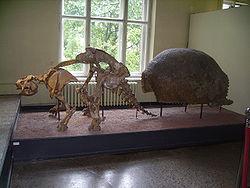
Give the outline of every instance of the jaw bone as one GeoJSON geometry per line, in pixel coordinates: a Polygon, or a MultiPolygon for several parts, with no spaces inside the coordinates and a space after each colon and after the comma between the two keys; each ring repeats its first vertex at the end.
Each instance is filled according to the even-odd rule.
{"type": "Polygon", "coordinates": [[[30,96],[31,96],[37,93],[38,91],[38,87],[36,83],[32,81],[27,81],[29,82],[20,82],[18,83],[17,81],[16,85],[18,90],[21,89],[20,93],[19,94],[19,95],[30,96]]]}

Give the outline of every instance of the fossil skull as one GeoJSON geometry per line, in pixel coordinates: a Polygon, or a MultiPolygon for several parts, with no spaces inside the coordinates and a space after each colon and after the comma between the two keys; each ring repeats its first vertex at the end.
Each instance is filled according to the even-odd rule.
{"type": "Polygon", "coordinates": [[[26,77],[19,79],[16,83],[17,90],[21,90],[20,94],[19,92],[20,95],[31,96],[37,93],[38,89],[38,87],[36,83],[31,80],[27,80],[27,77],[26,77]]]}

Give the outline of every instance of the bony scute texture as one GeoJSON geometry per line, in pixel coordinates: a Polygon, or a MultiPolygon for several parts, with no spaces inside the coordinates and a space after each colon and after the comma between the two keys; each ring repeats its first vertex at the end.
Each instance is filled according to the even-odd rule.
{"type": "Polygon", "coordinates": [[[227,76],[212,57],[203,52],[188,48],[174,48],[172,49],[167,49],[156,56],[142,74],[142,88],[144,92],[154,92],[155,95],[158,102],[169,103],[203,104],[207,104],[215,106],[228,105],[232,104],[234,102],[226,98],[228,93],[229,81],[227,76]]]}

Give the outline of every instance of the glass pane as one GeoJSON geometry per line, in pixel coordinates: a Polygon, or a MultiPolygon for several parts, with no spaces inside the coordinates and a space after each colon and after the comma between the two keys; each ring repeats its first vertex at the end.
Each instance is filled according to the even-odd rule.
{"type": "Polygon", "coordinates": [[[64,0],[64,8],[63,13],[66,15],[83,16],[85,15],[85,11],[86,9],[85,4],[86,6],[85,0],[64,0]]]}
{"type": "Polygon", "coordinates": [[[128,19],[133,20],[144,20],[143,15],[144,0],[129,0],[128,3],[128,19]]]}
{"type": "MultiPolygon", "coordinates": [[[[64,27],[63,44],[64,42],[63,56],[63,60],[66,60],[75,59],[76,55],[80,53],[85,51],[85,44],[84,31],[85,21],[75,20],[64,19],[63,21],[64,27]]],[[[74,71],[81,71],[83,66],[81,65],[83,64],[75,64],[77,65],[73,65],[66,67],[67,70],[74,71]]]]}
{"type": "Polygon", "coordinates": [[[231,7],[229,6],[231,5],[223,3],[223,9],[227,9],[231,7]]]}
{"type": "Polygon", "coordinates": [[[136,24],[128,24],[127,31],[127,41],[126,60],[126,65],[128,68],[130,72],[138,72],[140,71],[141,55],[142,49],[141,45],[142,41],[142,25],[136,24]]]}
{"type": "Polygon", "coordinates": [[[118,18],[120,13],[120,0],[92,0],[91,3],[91,16],[102,17],[114,18],[118,18]]]}
{"type": "Polygon", "coordinates": [[[105,51],[117,59],[118,55],[118,36],[119,24],[117,23],[104,22],[92,21],[91,24],[91,46],[105,51]]]}

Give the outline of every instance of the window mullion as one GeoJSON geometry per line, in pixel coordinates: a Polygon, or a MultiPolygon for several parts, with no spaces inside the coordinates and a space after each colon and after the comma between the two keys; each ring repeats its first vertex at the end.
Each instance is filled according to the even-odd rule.
{"type": "Polygon", "coordinates": [[[146,17],[146,20],[148,23],[145,28],[146,28],[145,31],[145,36],[146,36],[145,40],[146,48],[144,52],[144,62],[142,63],[143,67],[144,68],[140,71],[144,71],[149,62],[150,46],[151,30],[151,26],[152,16],[151,12],[152,8],[152,1],[148,0],[144,0],[147,1],[147,9],[145,10],[147,14],[145,17],[146,17]]]}
{"type": "Polygon", "coordinates": [[[64,1],[62,0],[61,4],[60,17],[60,21],[59,25],[60,29],[59,27],[60,31],[60,41],[59,56],[59,60],[61,61],[63,59],[64,51],[64,28],[63,19],[62,15],[64,10],[64,1]]]}
{"type": "Polygon", "coordinates": [[[86,27],[85,32],[85,46],[88,47],[90,46],[90,25],[91,9],[91,0],[86,0],[86,24],[85,29],[86,27]]]}
{"type": "MultiPolygon", "coordinates": [[[[148,33],[148,27],[147,25],[143,25],[142,27],[142,31],[141,48],[142,49],[141,52],[140,56],[141,54],[140,71],[141,73],[145,68],[145,64],[147,61],[147,51],[148,43],[147,39],[148,40],[146,36],[149,36],[147,35],[148,33]]],[[[144,21],[148,21],[148,0],[144,0],[143,13],[143,19],[144,21]]]]}
{"type": "Polygon", "coordinates": [[[142,72],[144,70],[145,66],[144,64],[146,60],[145,56],[146,54],[145,55],[146,44],[147,28],[146,30],[147,26],[145,25],[143,25],[142,28],[142,32],[141,41],[140,46],[141,44],[141,50],[140,57],[141,55],[140,60],[141,60],[140,63],[140,72],[142,72]]]}
{"type": "Polygon", "coordinates": [[[149,4],[149,0],[144,0],[143,4],[144,2],[143,11],[143,19],[144,21],[148,21],[148,16],[149,4]]]}
{"type": "Polygon", "coordinates": [[[127,27],[128,11],[128,0],[122,0],[122,4],[121,7],[123,11],[123,22],[121,34],[120,47],[121,47],[120,56],[122,58],[120,58],[123,63],[125,63],[126,59],[126,54],[127,38],[127,27]]]}
{"type": "MultiPolygon", "coordinates": [[[[91,25],[90,21],[91,15],[91,0],[86,0],[86,14],[85,29],[85,48],[88,47],[90,47],[90,33],[91,27],[90,29],[91,25]]],[[[83,66],[84,74],[87,75],[89,71],[89,65],[85,64],[83,66]]],[[[84,48],[83,51],[85,50],[84,48]]]]}

